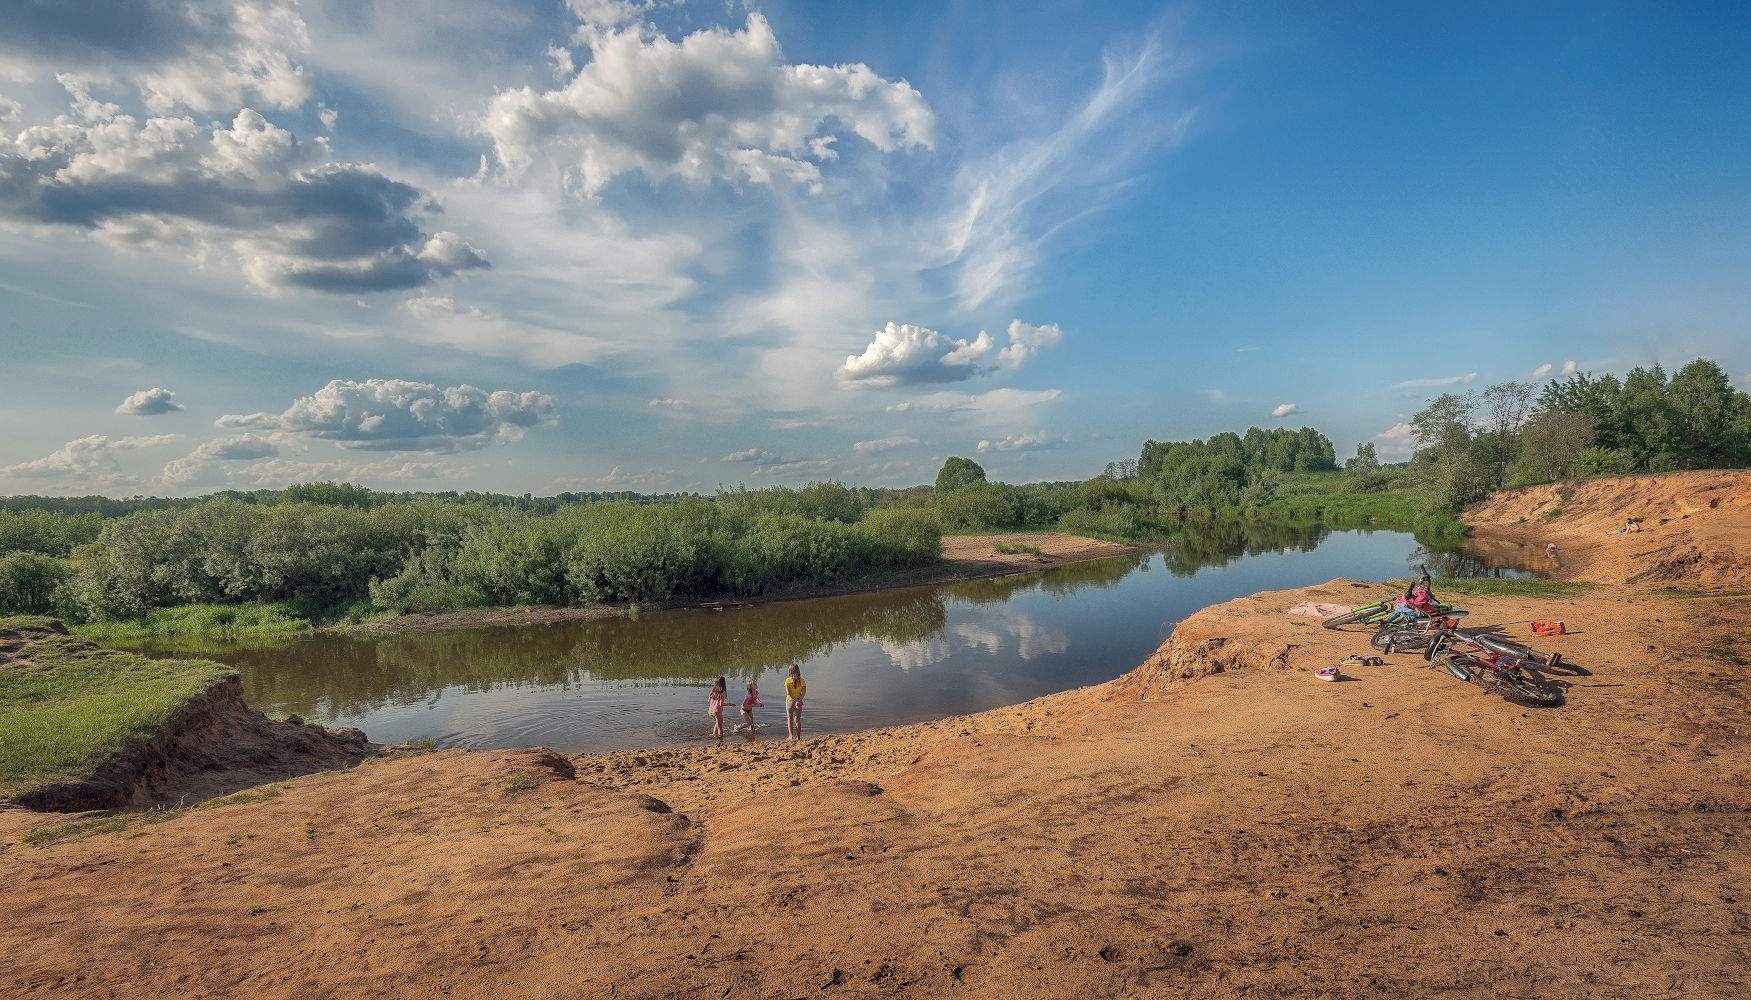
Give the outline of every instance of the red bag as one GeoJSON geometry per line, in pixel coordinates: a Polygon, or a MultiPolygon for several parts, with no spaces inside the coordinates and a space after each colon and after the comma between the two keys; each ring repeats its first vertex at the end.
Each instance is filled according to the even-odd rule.
{"type": "Polygon", "coordinates": [[[1566,627],[1564,621],[1532,621],[1531,625],[1535,633],[1540,636],[1552,636],[1566,634],[1566,627]]]}

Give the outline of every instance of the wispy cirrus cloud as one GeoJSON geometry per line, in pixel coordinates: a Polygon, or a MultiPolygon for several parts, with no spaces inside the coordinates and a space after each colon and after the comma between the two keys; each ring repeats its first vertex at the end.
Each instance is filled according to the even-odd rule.
{"type": "Polygon", "coordinates": [[[1478,372],[1472,372],[1467,374],[1435,378],[1426,378],[1406,380],[1395,384],[1396,388],[1419,387],[1430,387],[1449,386],[1459,384],[1470,384],[1478,378],[1478,372]]]}

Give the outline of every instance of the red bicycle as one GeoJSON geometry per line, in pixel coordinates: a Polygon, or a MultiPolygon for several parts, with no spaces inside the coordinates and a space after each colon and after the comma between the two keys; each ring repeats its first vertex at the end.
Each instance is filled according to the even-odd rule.
{"type": "Polygon", "coordinates": [[[1426,660],[1438,663],[1459,679],[1473,683],[1490,692],[1502,695],[1508,702],[1533,707],[1549,707],[1562,703],[1562,693],[1548,687],[1534,670],[1538,664],[1550,669],[1563,669],[1561,653],[1541,656],[1528,647],[1485,636],[1469,634],[1450,626],[1437,626],[1430,629],[1423,654],[1426,660]]]}

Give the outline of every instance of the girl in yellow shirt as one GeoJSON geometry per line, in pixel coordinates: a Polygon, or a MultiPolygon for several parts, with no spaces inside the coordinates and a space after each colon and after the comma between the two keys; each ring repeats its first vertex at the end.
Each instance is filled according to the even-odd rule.
{"type": "Polygon", "coordinates": [[[795,662],[788,667],[788,675],[784,683],[786,700],[787,722],[790,740],[800,740],[802,728],[801,724],[803,701],[806,690],[806,683],[801,676],[800,668],[795,662]]]}

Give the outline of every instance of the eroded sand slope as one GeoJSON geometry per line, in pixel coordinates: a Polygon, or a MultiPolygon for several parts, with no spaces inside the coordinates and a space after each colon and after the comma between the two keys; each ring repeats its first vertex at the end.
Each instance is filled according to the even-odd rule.
{"type": "Polygon", "coordinates": [[[0,984],[13,995],[342,997],[375,996],[1345,996],[1732,997],[1751,989],[1746,684],[1751,598],[1678,600],[1607,587],[1571,601],[1472,600],[1470,623],[1525,637],[1527,618],[1564,617],[1574,633],[1551,641],[1591,673],[1566,679],[1568,703],[1547,711],[1517,708],[1401,654],[1335,685],[1315,682],[1306,668],[1367,649],[1364,634],[1331,632],[1281,612],[1300,599],[1352,602],[1379,589],[1337,582],[1219,604],[1188,619],[1150,663],[1119,681],[988,713],[891,731],[806,740],[561,758],[539,751],[411,754],[267,787],[274,797],[194,811],[165,822],[34,848],[19,836],[66,818],[0,813],[0,984]]]}
{"type": "Polygon", "coordinates": [[[1742,589],[1751,585],[1751,471],[1711,470],[1654,476],[1608,478],[1500,491],[1465,511],[1464,518],[1480,539],[1508,539],[1541,549],[1547,541],[1558,543],[1563,576],[1599,582],[1708,589],[1742,589]],[[1631,518],[1640,519],[1641,532],[1613,535],[1631,518]]]}

